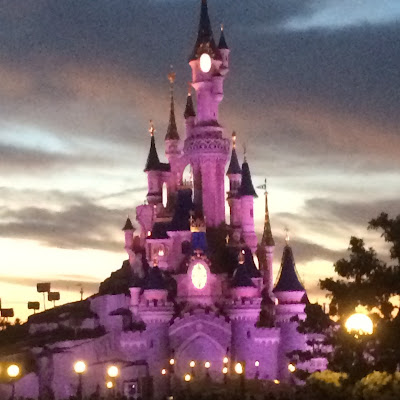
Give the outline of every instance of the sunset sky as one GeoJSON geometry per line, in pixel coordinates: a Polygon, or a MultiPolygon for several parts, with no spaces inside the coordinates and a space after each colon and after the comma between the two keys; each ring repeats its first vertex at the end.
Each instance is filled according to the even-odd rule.
{"type": "MultiPolygon", "coordinates": [[[[135,207],[145,199],[147,180],[143,171],[149,146],[148,121],[154,120],[159,154],[163,156],[163,143],[169,115],[169,84],[166,76],[172,63],[177,75],[175,91],[179,135],[184,136],[183,111],[190,71],[187,60],[196,39],[200,0],[0,0],[0,295],[3,308],[14,307],[17,316],[25,319],[28,314],[25,303],[41,299],[34,286],[41,281],[51,281],[53,290],[60,290],[62,302],[80,299],[79,284],[83,285],[85,296],[96,292],[99,283],[120,266],[125,257],[122,227],[128,214],[135,216],[135,207]]],[[[278,272],[286,226],[289,230],[299,272],[313,300],[327,301],[317,289],[318,278],[333,275],[333,262],[344,255],[351,235],[362,236],[385,257],[385,248],[379,234],[366,229],[369,220],[385,210],[392,216],[400,214],[400,40],[400,2],[396,0],[252,0],[245,1],[209,0],[209,10],[215,36],[219,36],[219,23],[224,22],[226,39],[231,50],[230,72],[225,82],[225,98],[221,104],[220,122],[226,129],[227,138],[234,129],[238,135],[238,149],[245,143],[255,186],[267,178],[272,228],[276,241],[275,268],[278,272]]],[[[258,233],[262,233],[263,197],[260,190],[255,213],[258,233]]]]}

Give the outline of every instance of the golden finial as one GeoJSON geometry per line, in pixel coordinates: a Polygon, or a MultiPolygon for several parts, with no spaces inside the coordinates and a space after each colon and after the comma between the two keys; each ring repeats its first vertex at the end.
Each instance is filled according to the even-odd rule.
{"type": "Polygon", "coordinates": [[[224,25],[222,22],[220,26],[221,31],[222,33],[224,29],[224,25]]]}
{"type": "Polygon", "coordinates": [[[167,76],[172,88],[175,81],[176,74],[173,70],[173,65],[170,65],[170,71],[168,75],[167,76]]]}
{"type": "Polygon", "coordinates": [[[285,234],[286,232],[285,239],[286,245],[288,245],[290,240],[289,229],[288,227],[285,227],[285,234]]]}
{"type": "Polygon", "coordinates": [[[149,122],[150,126],[149,129],[150,135],[153,137],[154,136],[155,128],[152,120],[150,120],[149,122]]]}
{"type": "Polygon", "coordinates": [[[243,152],[244,158],[244,162],[247,162],[247,146],[245,142],[243,145],[243,152]]]}
{"type": "Polygon", "coordinates": [[[236,147],[236,133],[234,130],[232,133],[232,144],[234,150],[236,147]]]}

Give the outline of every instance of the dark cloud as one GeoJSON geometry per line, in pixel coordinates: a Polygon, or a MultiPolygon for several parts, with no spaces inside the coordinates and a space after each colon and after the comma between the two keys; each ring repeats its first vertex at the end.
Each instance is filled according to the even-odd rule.
{"type": "Polygon", "coordinates": [[[49,173],[50,170],[57,169],[64,167],[72,168],[76,168],[84,166],[103,166],[110,165],[112,161],[93,154],[70,154],[50,152],[46,152],[39,148],[33,149],[14,146],[2,145],[0,143],[0,167],[3,172],[12,173],[26,173],[28,168],[30,173],[37,172],[44,172],[49,173]]]}
{"type": "Polygon", "coordinates": [[[59,211],[37,206],[25,207],[15,210],[4,208],[0,211],[0,236],[8,238],[28,239],[35,240],[48,246],[61,248],[78,249],[91,248],[118,252],[123,250],[124,241],[121,229],[128,213],[128,209],[114,209],[96,204],[89,200],[82,200],[76,203],[66,206],[59,211]]]}

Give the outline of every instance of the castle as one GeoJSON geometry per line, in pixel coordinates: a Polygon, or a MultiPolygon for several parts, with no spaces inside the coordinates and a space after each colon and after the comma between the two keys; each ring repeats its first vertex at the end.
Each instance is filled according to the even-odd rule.
{"type": "Polygon", "coordinates": [[[169,124],[165,139],[165,152],[168,162],[160,162],[155,142],[154,127],[150,128],[150,147],[145,168],[148,184],[147,202],[136,208],[137,230],[128,217],[123,229],[128,257],[121,268],[100,285],[99,293],[81,302],[67,304],[30,317],[27,326],[30,339],[1,358],[1,362],[24,362],[28,357],[34,367],[23,366],[22,378],[16,382],[16,394],[34,396],[52,393],[56,399],[67,398],[76,392],[77,377],[73,369],[74,362],[83,359],[88,367],[84,375],[83,392],[105,391],[106,368],[111,364],[119,367],[118,388],[128,394],[146,397],[150,389],[156,398],[164,396],[189,373],[217,380],[223,380],[223,367],[231,368],[238,360],[244,366],[246,377],[282,381],[290,379],[288,352],[306,347],[306,337],[296,331],[297,324],[291,317],[303,318],[307,294],[297,275],[292,249],[287,243],[282,254],[281,269],[274,287],[273,278],[274,239],[271,231],[266,188],[264,232],[259,243],[255,231],[253,205],[256,195],[247,159],[240,165],[235,147],[235,136],[228,140],[218,120],[218,107],[223,98],[223,83],[229,72],[229,49],[222,28],[218,44],[214,39],[206,0],[202,0],[197,38],[189,59],[196,102],[189,91],[184,114],[186,131],[184,139],[179,135],[175,119],[173,87],[174,73],[170,72],[171,96],[169,124]],[[226,199],[230,210],[229,225],[225,220],[226,199]],[[225,174],[229,179],[229,191],[225,192],[225,174]],[[75,335],[64,337],[59,333],[72,331],[75,335]],[[190,179],[184,179],[184,172],[190,168],[190,179]]]}

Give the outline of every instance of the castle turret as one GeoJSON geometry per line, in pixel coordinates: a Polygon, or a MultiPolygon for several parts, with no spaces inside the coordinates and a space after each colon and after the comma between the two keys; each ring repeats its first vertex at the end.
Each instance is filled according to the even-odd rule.
{"type": "Polygon", "coordinates": [[[196,114],[194,108],[193,101],[191,93],[191,85],[189,85],[188,93],[187,98],[184,114],[186,130],[186,136],[191,136],[193,125],[194,127],[196,114]]]}
{"type": "Polygon", "coordinates": [[[196,92],[197,115],[195,124],[190,131],[192,133],[185,139],[184,151],[193,169],[194,199],[196,214],[203,214],[206,218],[207,226],[216,227],[225,221],[225,205],[224,172],[229,150],[229,141],[223,138],[223,131],[218,122],[218,107],[223,97],[223,84],[224,76],[221,69],[223,64],[220,52],[214,40],[208,13],[207,0],[202,0],[201,5],[199,28],[196,42],[190,57],[189,63],[192,70],[192,86],[196,92]]]}
{"type": "Polygon", "coordinates": [[[221,25],[221,33],[219,42],[218,47],[221,57],[222,61],[221,73],[222,75],[226,75],[229,71],[229,56],[230,50],[227,44],[224,33],[224,28],[222,24],[221,25]]]}
{"type": "Polygon", "coordinates": [[[133,235],[135,230],[129,217],[128,215],[125,225],[122,229],[124,231],[125,239],[125,249],[128,254],[130,263],[132,266],[133,260],[134,262],[135,257],[133,249],[133,235]]]}
{"type": "Polygon", "coordinates": [[[256,193],[253,185],[250,170],[245,156],[245,159],[242,165],[242,170],[241,185],[238,191],[238,195],[240,196],[241,204],[241,218],[242,236],[246,243],[253,253],[257,250],[257,238],[255,233],[254,218],[254,198],[258,197],[256,193]]]}
{"type": "Polygon", "coordinates": [[[268,199],[267,184],[265,179],[265,184],[261,187],[264,188],[265,202],[265,214],[264,227],[262,239],[258,249],[258,255],[260,267],[262,271],[263,277],[263,283],[267,294],[271,294],[273,287],[273,259],[275,244],[273,237],[270,223],[270,219],[268,207],[268,199]]]}
{"type": "Polygon", "coordinates": [[[241,201],[238,195],[238,191],[240,187],[241,183],[241,177],[242,171],[238,161],[236,150],[236,135],[234,131],[232,134],[232,149],[230,163],[227,171],[227,175],[229,179],[230,186],[227,195],[227,199],[230,209],[230,224],[233,231],[234,232],[240,228],[241,222],[241,201]]]}
{"type": "Polygon", "coordinates": [[[151,137],[150,147],[145,168],[144,170],[147,174],[148,178],[148,187],[147,200],[149,204],[156,205],[162,202],[162,194],[161,165],[156,148],[154,135],[155,129],[151,120],[149,130],[151,137]]]}
{"type": "Polygon", "coordinates": [[[283,251],[281,266],[278,280],[273,292],[278,300],[278,304],[276,308],[276,322],[281,329],[281,346],[280,346],[278,362],[279,375],[281,379],[289,379],[289,373],[287,367],[290,361],[287,356],[288,353],[295,350],[304,350],[306,346],[304,335],[300,334],[297,330],[298,323],[292,320],[293,317],[298,316],[300,320],[305,318],[305,306],[304,299],[306,293],[304,287],[300,281],[297,273],[292,248],[288,245],[288,239],[283,251]]]}

